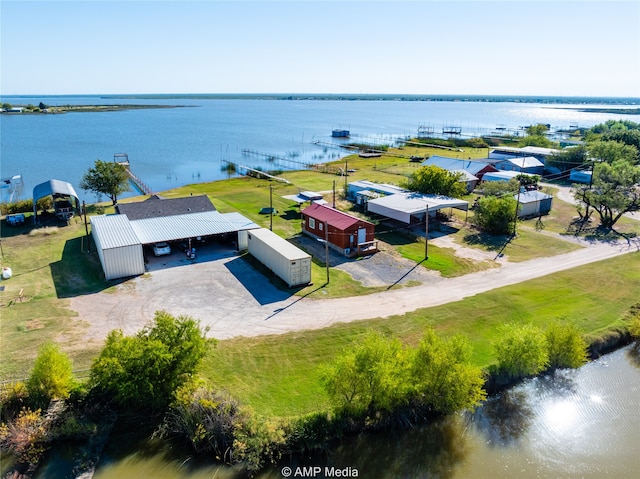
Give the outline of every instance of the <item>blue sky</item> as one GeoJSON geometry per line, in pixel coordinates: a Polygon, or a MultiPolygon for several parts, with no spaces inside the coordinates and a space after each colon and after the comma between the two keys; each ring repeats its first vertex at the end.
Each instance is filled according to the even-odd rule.
{"type": "Polygon", "coordinates": [[[371,1],[183,1],[69,1],[0,1],[0,92],[4,94],[231,93],[371,93],[600,96],[640,96],[640,2],[636,1],[371,1]]]}

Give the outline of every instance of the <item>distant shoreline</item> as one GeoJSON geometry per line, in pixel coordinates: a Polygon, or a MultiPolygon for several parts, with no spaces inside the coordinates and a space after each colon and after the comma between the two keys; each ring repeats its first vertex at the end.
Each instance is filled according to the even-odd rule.
{"type": "Polygon", "coordinates": [[[37,108],[33,109],[27,109],[27,105],[18,104],[14,106],[24,109],[20,111],[2,111],[2,115],[24,115],[39,114],[60,114],[82,112],[105,112],[122,111],[138,109],[173,108],[179,108],[183,105],[154,105],[132,104],[108,105],[68,105],[48,106],[44,109],[37,108]]]}
{"type": "Polygon", "coordinates": [[[409,94],[308,94],[304,93],[260,94],[141,94],[119,95],[104,95],[100,98],[123,99],[141,99],[145,100],[156,99],[233,99],[278,100],[318,100],[341,101],[429,101],[474,102],[504,102],[527,103],[556,104],[595,104],[618,105],[640,105],[640,98],[628,97],[571,97],[549,96],[465,95],[431,95],[409,94]]]}
{"type": "MultiPolygon", "coordinates": [[[[195,94],[183,93],[168,93],[166,94],[106,94],[30,95],[11,95],[5,96],[0,100],[11,102],[11,98],[30,99],[37,103],[42,98],[50,99],[63,98],[98,98],[108,100],[199,100],[205,99],[220,100],[291,100],[348,101],[423,101],[446,102],[506,102],[544,104],[609,105],[640,105],[640,97],[604,97],[564,96],[491,95],[397,94],[359,94],[283,93],[199,93],[195,94]]],[[[167,107],[164,105],[146,106],[134,105],[120,105],[133,108],[140,108],[167,107]]]]}

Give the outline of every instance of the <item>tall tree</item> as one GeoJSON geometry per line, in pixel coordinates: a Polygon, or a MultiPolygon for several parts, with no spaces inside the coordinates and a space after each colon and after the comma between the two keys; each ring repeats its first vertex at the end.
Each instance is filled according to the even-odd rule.
{"type": "Polygon", "coordinates": [[[576,168],[585,164],[588,160],[588,155],[586,145],[579,145],[575,147],[563,149],[554,153],[547,158],[545,162],[545,167],[556,168],[563,172],[576,168]]]}
{"type": "Polygon", "coordinates": [[[80,182],[80,186],[83,190],[92,192],[99,196],[103,194],[109,197],[115,206],[119,195],[129,190],[129,179],[125,167],[119,163],[113,162],[107,162],[97,159],[94,166],[85,172],[80,182]]]}
{"type": "Polygon", "coordinates": [[[615,141],[594,141],[587,145],[588,154],[590,158],[598,162],[606,162],[610,164],[617,160],[622,159],[626,160],[632,164],[638,164],[638,149],[634,146],[615,141]]]}
{"type": "Polygon", "coordinates": [[[578,202],[578,212],[585,220],[589,218],[592,211],[596,211],[599,216],[601,227],[611,230],[623,214],[640,210],[640,188],[638,184],[640,180],[640,166],[635,166],[625,159],[615,160],[612,164],[604,162],[595,165],[592,177],[592,185],[582,185],[574,187],[574,196],[578,202]]]}
{"type": "Polygon", "coordinates": [[[463,173],[459,172],[451,172],[437,166],[432,165],[428,165],[420,168],[412,174],[403,186],[409,190],[425,194],[431,194],[458,197],[466,194],[466,184],[463,179],[463,173]]]}

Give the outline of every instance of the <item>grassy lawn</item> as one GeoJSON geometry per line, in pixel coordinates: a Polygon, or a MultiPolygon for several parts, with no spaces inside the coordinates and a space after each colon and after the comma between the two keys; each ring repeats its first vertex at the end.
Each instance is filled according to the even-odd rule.
{"type": "Polygon", "coordinates": [[[428,260],[424,262],[425,254],[425,243],[423,238],[417,239],[415,237],[397,232],[386,232],[376,235],[379,239],[395,248],[403,257],[420,264],[421,266],[440,273],[444,277],[452,277],[459,276],[489,268],[496,267],[495,263],[488,261],[479,262],[456,256],[454,248],[443,248],[432,244],[428,246],[428,260]]]}
{"type": "Polygon", "coordinates": [[[73,357],[75,369],[82,369],[90,365],[90,359],[97,350],[97,346],[87,345],[83,337],[84,325],[74,319],[75,313],[68,309],[69,298],[76,295],[107,289],[111,286],[103,278],[102,270],[96,252],[88,254],[84,225],[78,222],[67,226],[56,226],[31,229],[29,219],[23,228],[2,228],[3,265],[10,267],[13,273],[10,279],[2,281],[5,290],[0,293],[1,314],[0,333],[2,360],[0,367],[0,377],[13,376],[23,377],[28,372],[40,346],[49,339],[55,341],[73,357]],[[17,299],[21,290],[24,295],[22,302],[17,299]]]}
{"type": "Polygon", "coordinates": [[[595,335],[624,325],[621,317],[640,297],[640,253],[635,253],[604,262],[596,263],[479,295],[455,303],[421,310],[401,316],[342,324],[321,330],[255,338],[243,338],[221,341],[206,359],[201,375],[212,384],[227,390],[242,401],[252,405],[258,413],[267,415],[292,416],[324,408],[328,405],[328,399],[319,383],[319,365],[328,362],[369,330],[373,329],[398,338],[406,344],[416,345],[426,326],[431,325],[444,334],[462,334],[468,337],[474,346],[474,362],[485,367],[494,361],[492,344],[496,337],[497,326],[506,322],[532,322],[543,327],[555,318],[576,320],[581,330],[588,335],[595,335]]]}

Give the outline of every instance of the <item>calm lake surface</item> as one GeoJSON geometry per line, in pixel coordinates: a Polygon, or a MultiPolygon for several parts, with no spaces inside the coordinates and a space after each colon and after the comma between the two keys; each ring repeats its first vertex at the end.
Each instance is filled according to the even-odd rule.
{"type": "Polygon", "coordinates": [[[97,199],[81,191],[78,186],[81,176],[97,159],[111,161],[115,153],[127,153],[133,171],[156,192],[187,184],[222,179],[227,175],[221,171],[224,159],[251,167],[295,169],[295,162],[318,163],[339,159],[345,152],[325,144],[338,143],[331,138],[331,131],[337,128],[351,130],[352,140],[376,144],[392,144],[399,138],[416,136],[419,125],[430,126],[436,134],[449,126],[461,127],[463,137],[488,134],[499,126],[522,133],[521,127],[539,123],[551,124],[553,130],[578,125],[586,128],[613,118],[640,122],[640,115],[579,112],[580,107],[598,107],[622,108],[621,104],[554,104],[468,101],[290,100],[195,98],[190,97],[126,98],[95,96],[3,97],[2,101],[15,105],[44,103],[51,106],[73,104],[99,105],[112,104],[176,105],[180,108],[131,110],[116,112],[92,112],[51,115],[0,115],[0,149],[2,178],[21,174],[24,181],[23,198],[30,198],[35,185],[54,178],[70,182],[84,201],[92,202],[97,199]],[[293,161],[275,164],[245,153],[244,149],[293,161]]]}
{"type": "MultiPolygon", "coordinates": [[[[293,478],[297,467],[319,467],[321,472],[311,477],[330,477],[324,472],[329,468],[351,471],[357,470],[358,477],[380,479],[417,478],[466,479],[561,478],[637,478],[640,471],[640,355],[636,349],[626,347],[575,370],[563,370],[552,376],[533,379],[490,399],[474,413],[459,414],[413,430],[390,434],[365,434],[343,440],[340,445],[319,456],[289,458],[257,475],[261,479],[283,478],[283,468],[290,467],[293,478]]],[[[127,444],[126,435],[112,437],[95,474],[94,479],[119,479],[132,477],[165,479],[240,478],[231,468],[199,464],[188,455],[174,454],[147,446],[127,444]]],[[[52,463],[38,477],[66,477],[52,463]]]]}

